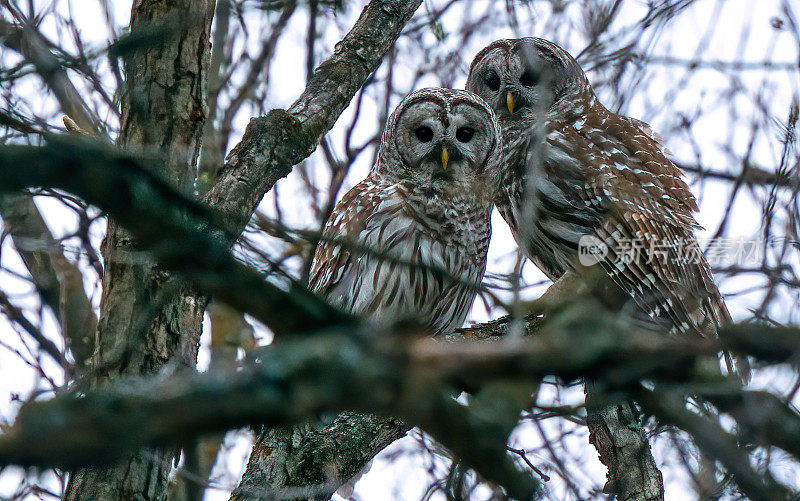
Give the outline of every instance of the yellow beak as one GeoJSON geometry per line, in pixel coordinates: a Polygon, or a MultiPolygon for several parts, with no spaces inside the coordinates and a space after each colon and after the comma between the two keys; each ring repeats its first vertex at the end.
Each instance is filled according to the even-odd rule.
{"type": "Polygon", "coordinates": [[[449,160],[449,153],[448,148],[444,147],[441,154],[441,160],[444,171],[445,169],[446,171],[449,160]]]}
{"type": "Polygon", "coordinates": [[[510,91],[507,91],[507,93],[506,102],[509,113],[513,113],[514,109],[514,100],[513,96],[510,91]]]}

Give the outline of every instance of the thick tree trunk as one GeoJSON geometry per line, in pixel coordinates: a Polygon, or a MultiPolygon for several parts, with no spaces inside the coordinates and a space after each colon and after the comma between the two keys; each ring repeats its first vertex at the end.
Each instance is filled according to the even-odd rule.
{"type": "MultiPolygon", "coordinates": [[[[169,36],[135,50],[124,59],[126,83],[122,122],[117,144],[124,148],[153,148],[166,163],[152,166],[154,170],[188,192],[193,187],[197,154],[205,117],[205,82],[209,56],[209,35],[214,1],[210,0],[135,0],[131,20],[131,31],[172,23],[169,36]]],[[[160,271],[150,259],[135,250],[130,235],[109,219],[107,234],[102,246],[105,268],[97,342],[93,363],[99,379],[156,372],[173,359],[184,365],[194,366],[206,300],[160,271]]],[[[163,499],[175,451],[145,450],[116,467],[83,470],[73,473],[65,494],[66,500],[163,499]]]]}
{"type": "Polygon", "coordinates": [[[329,499],[342,485],[362,471],[375,455],[394,441],[405,435],[410,427],[397,419],[345,412],[336,416],[332,422],[322,425],[308,423],[288,428],[275,428],[262,431],[257,439],[241,482],[232,495],[231,501],[266,499],[329,499]]]}
{"type": "MultiPolygon", "coordinates": [[[[227,236],[232,240],[238,236],[264,193],[295,164],[310,153],[378,63],[421,2],[417,0],[384,0],[372,2],[365,10],[353,30],[338,46],[333,56],[320,67],[301,98],[286,112],[276,110],[264,117],[252,121],[241,143],[233,150],[225,167],[205,200],[221,212],[227,224],[227,236]]],[[[178,294],[165,287],[164,276],[149,264],[138,263],[130,240],[124,231],[110,223],[104,250],[107,266],[99,330],[98,365],[105,367],[114,362],[122,373],[139,373],[157,370],[176,354],[187,364],[193,364],[205,300],[193,294],[178,294]],[[159,309],[158,295],[167,306],[159,309]]],[[[198,33],[199,23],[193,23],[181,36],[135,56],[129,64],[128,109],[124,114],[120,143],[158,145],[171,160],[194,161],[197,136],[203,127],[187,128],[197,118],[203,119],[201,95],[186,94],[185,89],[202,89],[203,73],[197,59],[206,55],[208,24],[203,22],[203,33],[198,33]],[[153,113],[157,116],[167,114],[183,139],[184,149],[173,147],[182,143],[163,136],[165,119],[152,124],[153,113]],[[178,82],[158,82],[180,72],[173,70],[184,63],[193,64],[199,72],[185,71],[185,77],[196,84],[185,87],[178,82]],[[173,106],[181,95],[190,99],[182,108],[173,106]],[[190,157],[181,157],[180,152],[193,152],[190,157]],[[184,116],[174,116],[178,109],[184,116]]],[[[83,471],[75,474],[67,489],[67,499],[82,499],[81,492],[86,492],[86,499],[114,499],[163,498],[171,454],[141,453],[115,471],[83,471]]],[[[174,19],[162,1],[157,3],[136,0],[134,19],[174,19]]],[[[178,183],[187,178],[186,171],[172,168],[165,174],[178,183]]],[[[173,13],[184,11],[190,2],[183,0],[171,8],[173,13]]]]}
{"type": "Polygon", "coordinates": [[[639,422],[639,413],[629,402],[624,401],[608,404],[592,382],[586,381],[586,392],[587,426],[590,433],[589,441],[596,447],[602,463],[608,468],[607,481],[602,492],[609,494],[613,494],[621,501],[663,501],[664,497],[663,481],[661,473],[657,467],[645,432],[639,422]]]}

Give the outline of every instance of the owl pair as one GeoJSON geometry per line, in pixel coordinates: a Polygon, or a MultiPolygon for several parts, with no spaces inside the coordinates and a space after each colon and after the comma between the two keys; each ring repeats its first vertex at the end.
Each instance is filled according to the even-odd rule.
{"type": "Polygon", "coordinates": [[[337,306],[359,315],[384,320],[410,315],[429,325],[434,333],[447,332],[462,325],[476,294],[486,265],[492,203],[496,204],[524,253],[551,279],[564,281],[580,268],[579,249],[587,236],[603,245],[607,255],[597,263],[642,318],[654,322],[661,328],[684,334],[714,335],[718,326],[730,318],[702,253],[681,260],[683,251],[694,244],[696,202],[678,169],[665,155],[660,143],[645,123],[612,113],[599,103],[581,67],[567,52],[551,42],[536,38],[495,41],[480,52],[471,65],[466,90],[424,89],[407,96],[388,120],[377,161],[367,178],[351,190],[337,206],[326,227],[312,267],[311,286],[337,306]],[[621,250],[638,243],[639,255],[627,260],[621,250]],[[357,245],[340,245],[342,239],[357,245]]]}

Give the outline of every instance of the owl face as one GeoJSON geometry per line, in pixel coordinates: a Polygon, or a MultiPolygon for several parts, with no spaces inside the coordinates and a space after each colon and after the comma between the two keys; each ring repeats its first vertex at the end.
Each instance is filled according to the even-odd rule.
{"type": "Polygon", "coordinates": [[[424,89],[408,95],[394,112],[388,123],[381,149],[382,160],[376,166],[382,170],[381,174],[400,180],[422,190],[430,196],[439,195],[459,195],[458,198],[493,191],[499,177],[498,166],[500,143],[499,127],[492,111],[482,100],[470,92],[447,89],[424,89]]]}
{"type": "Polygon", "coordinates": [[[560,101],[588,88],[588,83],[578,63],[565,51],[551,42],[533,37],[513,40],[499,40],[484,48],[475,58],[471,66],[466,88],[480,96],[491,105],[498,117],[505,119],[518,119],[530,115],[530,111],[544,112],[552,109],[560,101]]]}

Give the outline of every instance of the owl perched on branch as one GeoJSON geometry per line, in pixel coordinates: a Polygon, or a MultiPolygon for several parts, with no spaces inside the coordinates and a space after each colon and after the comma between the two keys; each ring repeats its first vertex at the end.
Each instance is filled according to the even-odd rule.
{"type": "Polygon", "coordinates": [[[697,204],[680,171],[667,157],[661,141],[644,122],[612,113],[598,101],[582,69],[572,56],[554,43],[538,38],[496,41],[478,53],[471,66],[466,87],[486,100],[499,116],[505,143],[501,189],[496,203],[523,251],[555,283],[555,292],[575,276],[578,268],[596,263],[635,304],[634,316],[675,333],[714,336],[718,327],[731,319],[695,237],[697,204]]]}
{"type": "Polygon", "coordinates": [[[452,331],[464,322],[479,288],[485,268],[490,234],[490,213],[499,185],[500,129],[492,111],[482,100],[470,92],[446,89],[423,89],[407,96],[389,118],[383,136],[377,161],[366,178],[348,192],[338,204],[328,221],[315,254],[310,277],[310,287],[343,310],[379,321],[390,322],[406,317],[428,325],[435,334],[452,331]]]}

